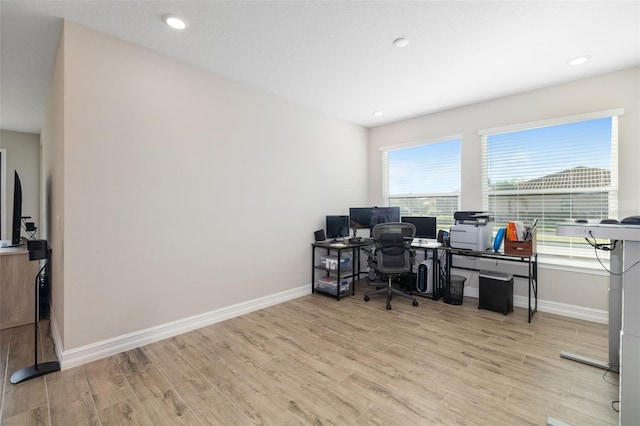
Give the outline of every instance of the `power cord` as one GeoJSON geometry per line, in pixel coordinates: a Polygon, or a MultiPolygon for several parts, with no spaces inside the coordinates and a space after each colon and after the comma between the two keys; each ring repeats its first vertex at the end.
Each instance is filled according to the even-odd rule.
{"type": "Polygon", "coordinates": [[[618,384],[613,382],[608,381],[606,378],[607,374],[611,372],[614,367],[619,367],[619,364],[611,364],[607,370],[604,373],[602,377],[605,382],[614,386],[618,386],[618,384]]]}
{"type": "Polygon", "coordinates": [[[596,243],[596,238],[593,236],[591,231],[589,231],[589,234],[594,241],[590,241],[589,238],[584,238],[594,249],[595,254],[598,261],[604,270],[610,274],[615,276],[619,276],[623,275],[630,270],[639,264],[640,264],[640,259],[626,269],[619,273],[615,273],[608,269],[604,264],[598,255],[598,250],[611,251],[615,249],[618,242],[618,240],[614,240],[613,243],[605,244],[596,243]]]}
{"type": "Polygon", "coordinates": [[[598,243],[596,242],[596,238],[593,236],[591,231],[589,231],[589,235],[593,238],[593,242],[586,238],[585,239],[589,244],[597,250],[610,251],[614,250],[616,247],[618,240],[614,240],[612,243],[604,244],[598,243]]]}
{"type": "MultiPolygon", "coordinates": [[[[616,383],[611,382],[606,379],[607,374],[611,372],[614,367],[619,367],[619,364],[610,364],[609,367],[604,373],[602,377],[605,382],[614,386],[618,386],[618,384],[616,383]]],[[[616,400],[612,401],[611,406],[613,410],[619,413],[619,408],[616,408],[615,404],[619,404],[619,400],[616,400]]]]}

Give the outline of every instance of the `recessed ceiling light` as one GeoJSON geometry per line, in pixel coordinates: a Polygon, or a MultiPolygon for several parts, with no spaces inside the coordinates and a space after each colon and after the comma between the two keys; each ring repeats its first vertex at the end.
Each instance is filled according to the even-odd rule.
{"type": "Polygon", "coordinates": [[[583,55],[574,58],[569,61],[568,62],[569,65],[579,65],[583,64],[588,61],[591,57],[592,56],[587,55],[583,55]]]}
{"type": "Polygon", "coordinates": [[[381,116],[383,115],[383,111],[375,111],[371,114],[377,117],[381,116]]]}
{"type": "Polygon", "coordinates": [[[402,38],[398,38],[393,41],[394,46],[401,48],[406,46],[409,44],[409,40],[407,38],[401,37],[402,38]]]}
{"type": "Polygon", "coordinates": [[[184,19],[177,16],[173,14],[166,14],[163,16],[163,20],[167,23],[166,24],[175,29],[180,30],[185,29],[187,26],[187,21],[184,19]]]}

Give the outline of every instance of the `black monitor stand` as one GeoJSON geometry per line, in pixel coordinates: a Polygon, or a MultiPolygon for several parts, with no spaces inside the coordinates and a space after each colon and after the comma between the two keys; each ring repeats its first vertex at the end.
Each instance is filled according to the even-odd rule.
{"type": "Polygon", "coordinates": [[[29,259],[32,261],[46,259],[45,265],[39,271],[35,278],[35,304],[34,309],[35,313],[34,326],[34,365],[24,368],[13,373],[10,380],[12,384],[16,384],[28,380],[60,370],[60,365],[58,361],[41,363],[38,362],[38,342],[39,308],[39,292],[40,276],[47,266],[51,251],[46,240],[29,240],[27,243],[29,251],[29,259]]]}

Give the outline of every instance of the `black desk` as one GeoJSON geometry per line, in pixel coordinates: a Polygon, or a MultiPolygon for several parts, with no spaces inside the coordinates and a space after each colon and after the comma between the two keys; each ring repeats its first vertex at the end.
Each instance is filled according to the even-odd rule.
{"type": "Polygon", "coordinates": [[[513,274],[514,276],[528,279],[528,322],[531,322],[532,317],[537,311],[537,284],[538,270],[537,252],[529,256],[509,255],[502,253],[496,253],[488,251],[484,252],[479,252],[461,249],[446,247],[440,247],[435,250],[446,250],[447,259],[445,269],[446,279],[448,282],[451,267],[469,270],[479,270],[474,268],[462,267],[457,267],[452,264],[453,255],[459,255],[469,257],[494,259],[494,260],[524,263],[528,264],[528,271],[527,275],[513,274]],[[532,307],[532,294],[534,299],[534,303],[532,307]]]}

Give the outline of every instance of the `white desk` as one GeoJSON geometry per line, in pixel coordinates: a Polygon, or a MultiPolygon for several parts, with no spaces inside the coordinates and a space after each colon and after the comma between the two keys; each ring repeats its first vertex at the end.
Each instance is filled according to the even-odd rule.
{"type": "MultiPolygon", "coordinates": [[[[619,348],[620,381],[619,396],[619,424],[623,426],[640,424],[640,266],[640,257],[640,225],[568,224],[557,226],[556,234],[562,236],[618,240],[616,250],[612,251],[610,266],[609,315],[609,366],[618,364],[616,352],[619,348]]],[[[581,358],[575,360],[584,362],[581,358]]]]}

